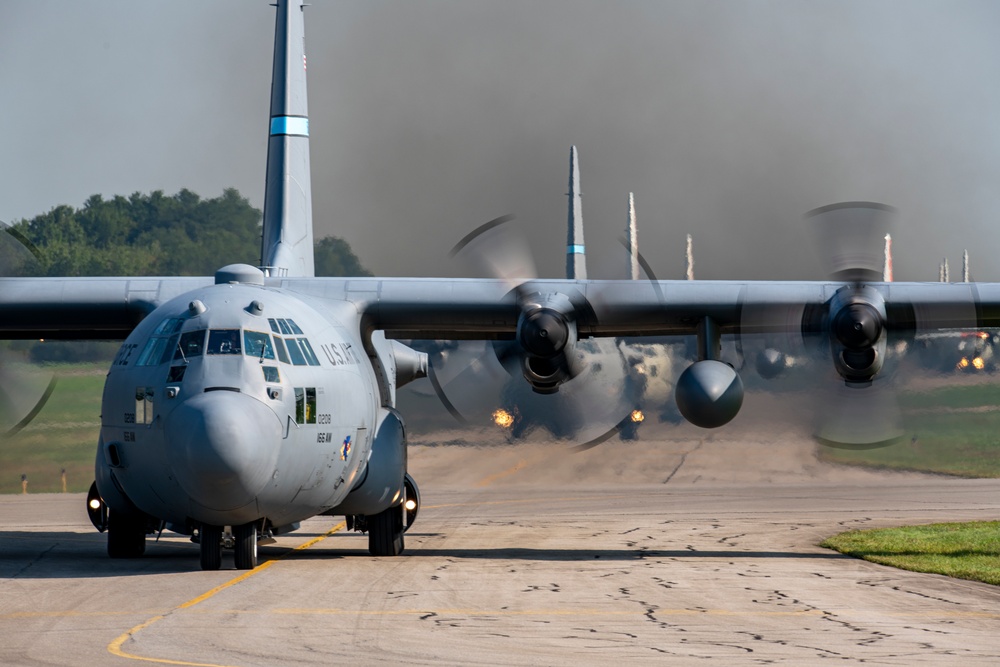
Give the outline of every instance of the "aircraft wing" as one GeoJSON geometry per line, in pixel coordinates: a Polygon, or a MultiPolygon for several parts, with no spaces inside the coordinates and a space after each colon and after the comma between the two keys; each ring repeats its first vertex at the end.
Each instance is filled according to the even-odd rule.
{"type": "MultiPolygon", "coordinates": [[[[696,333],[700,320],[711,318],[722,333],[764,333],[810,326],[844,283],[826,282],[533,280],[514,289],[505,281],[482,279],[392,278],[288,278],[267,280],[267,285],[314,298],[352,302],[361,313],[366,330],[385,330],[390,337],[469,339],[511,338],[522,312],[517,300],[533,294],[559,294],[567,296],[581,337],[690,335],[696,333]]],[[[148,313],[171,298],[213,283],[213,277],[104,278],[0,278],[0,338],[116,339],[125,337],[148,313]]],[[[871,287],[884,299],[888,330],[930,330],[946,328],[1000,328],[1000,283],[872,283],[871,287]]]]}
{"type": "Polygon", "coordinates": [[[159,305],[174,297],[199,287],[212,284],[212,277],[127,278],[0,278],[0,339],[124,339],[141,320],[159,305]]]}
{"type": "MultiPolygon", "coordinates": [[[[818,330],[828,303],[845,284],[836,282],[736,281],[602,281],[534,280],[513,288],[501,280],[378,278],[336,279],[286,279],[280,284],[291,291],[315,297],[351,301],[363,312],[367,328],[385,330],[390,337],[442,339],[511,338],[522,310],[517,302],[533,293],[566,295],[572,304],[579,335],[602,337],[685,335],[696,334],[700,320],[711,318],[723,333],[767,333],[805,327],[818,330]]],[[[1000,283],[874,283],[870,287],[884,299],[887,329],[894,330],[930,330],[944,328],[1000,328],[1000,283]]]]}

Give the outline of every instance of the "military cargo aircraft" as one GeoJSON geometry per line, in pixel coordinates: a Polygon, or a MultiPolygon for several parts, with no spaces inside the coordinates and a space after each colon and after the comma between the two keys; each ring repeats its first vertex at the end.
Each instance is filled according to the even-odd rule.
{"type": "MultiPolygon", "coordinates": [[[[344,515],[352,527],[367,532],[372,555],[395,556],[404,551],[404,533],[420,509],[416,483],[408,476],[405,421],[394,407],[397,388],[426,372],[426,358],[395,339],[467,339],[512,341],[525,383],[555,392],[577,372],[571,361],[580,342],[593,337],[697,336],[697,359],[680,375],[674,392],[681,414],[698,427],[715,428],[731,421],[743,405],[743,384],[736,370],[719,360],[720,336],[763,333],[820,338],[831,356],[831,384],[861,400],[878,386],[889,338],[942,328],[1000,328],[1000,284],[884,283],[858,253],[841,253],[827,282],[678,281],[490,279],[314,278],[303,13],[301,0],[278,0],[272,87],[261,266],[233,265],[220,268],[213,277],[0,278],[0,336],[13,339],[123,339],[105,382],[94,485],[88,499],[92,520],[107,533],[111,558],[139,557],[148,535],[164,528],[198,538],[202,569],[219,569],[223,544],[231,544],[237,569],[256,567],[258,543],[315,515],[344,515]]],[[[813,215],[834,232],[831,242],[852,237],[852,228],[870,229],[889,211],[872,202],[825,206],[813,215]]],[[[849,445],[879,444],[887,437],[877,412],[847,412],[849,445]]]]}

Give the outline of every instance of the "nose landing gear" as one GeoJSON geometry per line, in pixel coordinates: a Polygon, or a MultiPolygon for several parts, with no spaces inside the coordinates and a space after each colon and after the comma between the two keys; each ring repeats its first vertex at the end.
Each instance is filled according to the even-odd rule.
{"type": "Polygon", "coordinates": [[[231,533],[225,531],[223,526],[200,525],[198,540],[200,546],[201,566],[202,570],[217,570],[221,567],[222,549],[233,549],[235,567],[239,570],[252,570],[258,565],[258,543],[259,533],[258,522],[254,521],[246,524],[233,526],[231,533]]]}

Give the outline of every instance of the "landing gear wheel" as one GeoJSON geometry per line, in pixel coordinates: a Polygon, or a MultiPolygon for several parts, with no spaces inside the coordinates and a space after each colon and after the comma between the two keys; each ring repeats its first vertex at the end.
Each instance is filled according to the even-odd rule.
{"type": "Polygon", "coordinates": [[[258,538],[257,521],[238,526],[233,526],[234,548],[234,558],[236,570],[252,570],[258,565],[258,538]]]}
{"type": "Polygon", "coordinates": [[[403,509],[402,504],[385,510],[378,514],[366,517],[369,539],[369,553],[374,556],[396,556],[402,553],[404,549],[403,526],[403,509]]]}
{"type": "Polygon", "coordinates": [[[143,556],[145,547],[146,525],[145,518],[116,512],[111,509],[108,519],[108,554],[110,558],[120,559],[125,558],[137,558],[143,556]]]}
{"type": "Polygon", "coordinates": [[[202,525],[200,529],[200,561],[202,570],[218,570],[221,566],[222,544],[222,527],[218,526],[202,525]]]}

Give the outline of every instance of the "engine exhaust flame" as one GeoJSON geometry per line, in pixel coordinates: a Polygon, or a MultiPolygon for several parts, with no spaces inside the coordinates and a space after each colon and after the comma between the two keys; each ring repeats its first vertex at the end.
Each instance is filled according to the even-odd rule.
{"type": "Polygon", "coordinates": [[[643,422],[645,418],[644,413],[640,410],[636,409],[631,412],[630,418],[633,423],[639,423],[643,422]]]}
{"type": "Polygon", "coordinates": [[[505,409],[501,408],[496,410],[492,414],[492,418],[495,424],[500,427],[506,429],[511,427],[514,422],[514,416],[505,409]]]}

